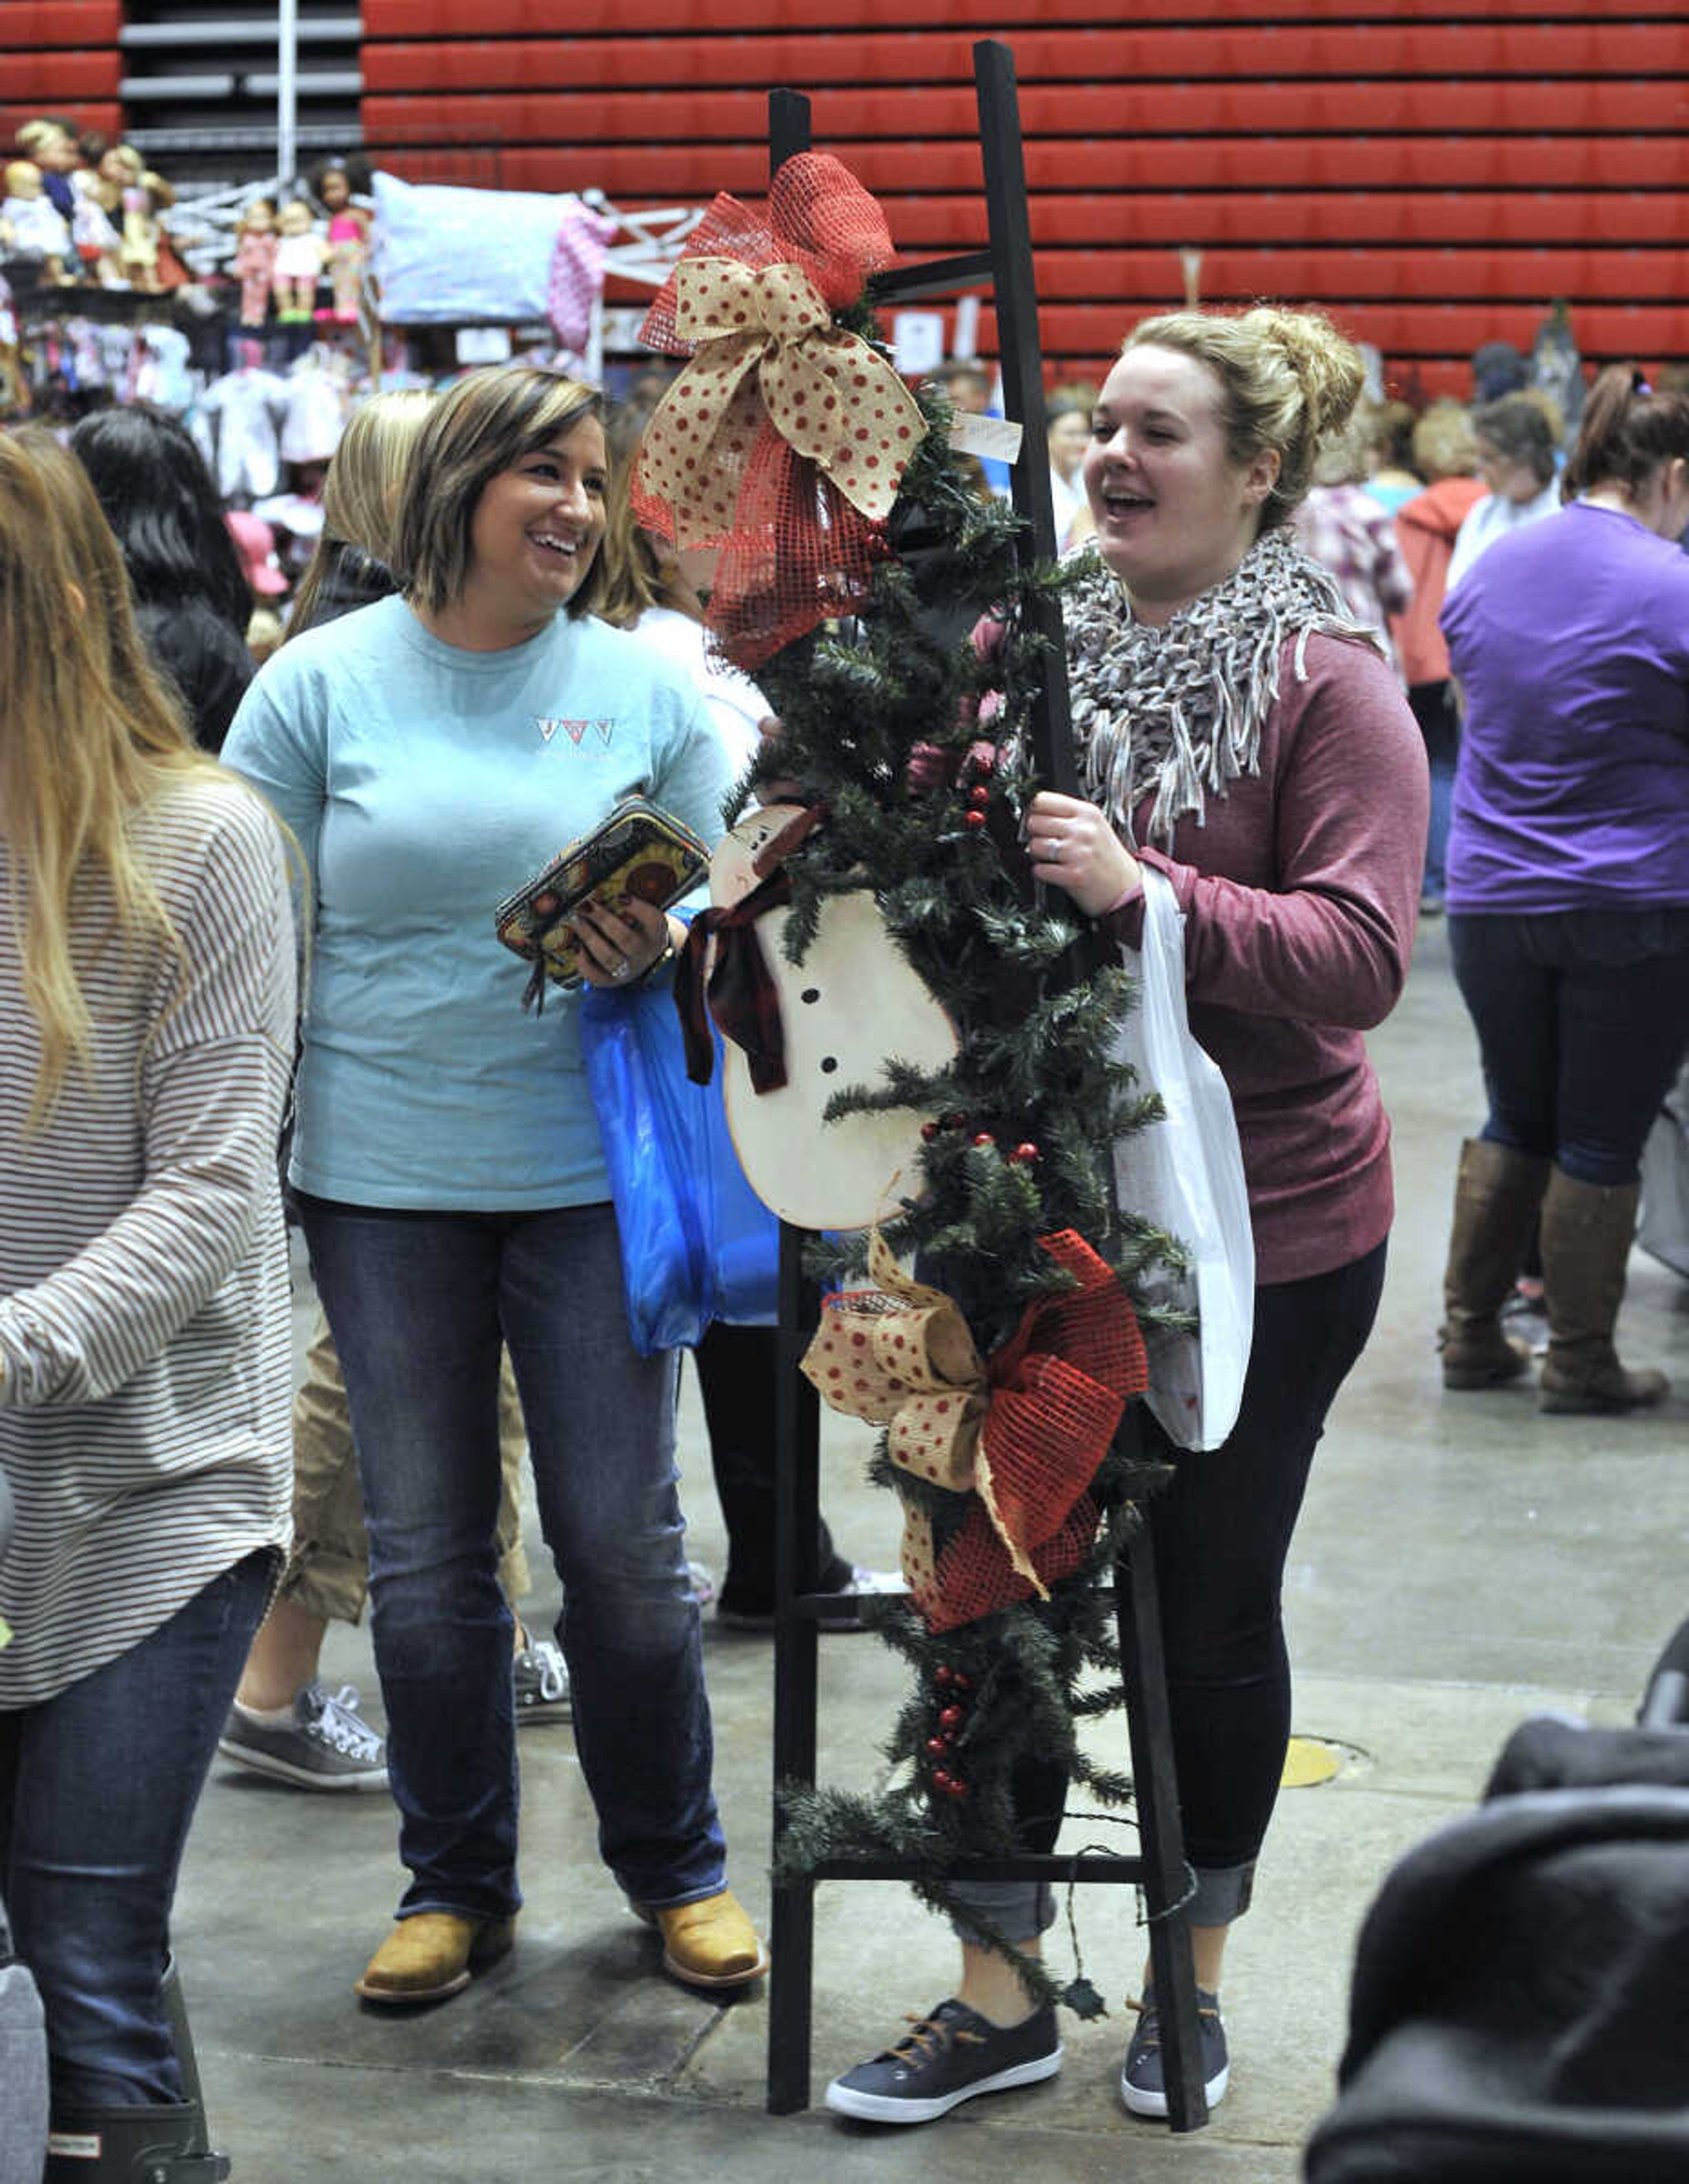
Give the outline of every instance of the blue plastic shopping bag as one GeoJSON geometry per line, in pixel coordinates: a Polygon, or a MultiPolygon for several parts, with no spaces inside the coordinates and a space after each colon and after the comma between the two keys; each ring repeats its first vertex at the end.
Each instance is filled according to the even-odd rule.
{"type": "Polygon", "coordinates": [[[722,1103],[721,1047],[709,1086],[694,1085],[687,1075],[679,1017],[666,986],[623,993],[588,989],[582,999],[582,1038],[588,1080],[599,1122],[621,1234],[626,1300],[633,1340],[640,1354],[696,1344],[712,1320],[766,1325],[776,1321],[779,1223],[746,1182],[729,1133],[722,1103]]]}

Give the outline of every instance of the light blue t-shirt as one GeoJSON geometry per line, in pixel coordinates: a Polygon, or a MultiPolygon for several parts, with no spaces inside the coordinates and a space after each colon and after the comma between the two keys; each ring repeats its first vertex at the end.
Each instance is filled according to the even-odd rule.
{"type": "Polygon", "coordinates": [[[521,1008],[529,967],[495,939],[494,907],[636,787],[713,844],[736,771],[693,685],[649,646],[594,619],[562,616],[523,645],[490,653],[443,644],[395,597],[307,632],[277,652],[246,693],[221,756],[268,798],[301,844],[313,885],[312,952],[290,1176],[305,1193],[350,1203],[415,1210],[530,1210],[597,1202],[609,1197],[598,1128],[582,1067],[577,1000],[551,986],[540,1015],[521,1008]]]}

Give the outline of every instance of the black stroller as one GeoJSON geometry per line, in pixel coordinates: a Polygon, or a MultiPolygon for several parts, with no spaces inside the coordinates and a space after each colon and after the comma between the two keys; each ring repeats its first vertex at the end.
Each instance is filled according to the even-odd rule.
{"type": "Polygon", "coordinates": [[[1504,1747],[1479,1811],[1443,1830],[1403,1859],[1388,1878],[1361,1931],[1338,2101],[1316,2129],[1304,2157],[1307,2184],[1686,2184],[1689,2159],[1689,1623],[1683,1624],[1658,1663],[1636,1730],[1599,1730],[1549,1716],[1525,1722],[1504,1747]]]}

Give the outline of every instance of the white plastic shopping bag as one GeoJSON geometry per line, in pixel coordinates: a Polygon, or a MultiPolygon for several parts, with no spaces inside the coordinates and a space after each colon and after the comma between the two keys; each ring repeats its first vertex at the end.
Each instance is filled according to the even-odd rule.
{"type": "Polygon", "coordinates": [[[1686,1063],[1653,1126],[1644,1145],[1641,1164],[1641,1212],[1636,1242],[1673,1271],[1689,1279],[1689,1063],[1686,1063]]]}
{"type": "Polygon", "coordinates": [[[1119,1206],[1166,1231],[1186,1249],[1190,1266],[1181,1275],[1157,1268],[1145,1286],[1148,1297],[1196,1313],[1197,1328],[1188,1333],[1146,1327],[1150,1410],[1176,1446],[1201,1451],[1218,1447],[1231,1431],[1239,1410],[1252,1338],[1256,1262],[1240,1148],[1230,1095],[1219,1070],[1190,1032],[1185,1000],[1183,916],[1167,878],[1146,866],[1142,950],[1123,950],[1127,967],[1140,978],[1140,1004],[1119,1028],[1114,1056],[1136,1071],[1141,1089],[1159,1094],[1166,1115],[1114,1146],[1119,1206]]]}

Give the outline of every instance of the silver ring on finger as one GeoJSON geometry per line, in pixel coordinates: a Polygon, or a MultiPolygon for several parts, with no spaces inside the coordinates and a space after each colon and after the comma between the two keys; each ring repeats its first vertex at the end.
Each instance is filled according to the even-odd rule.
{"type": "Polygon", "coordinates": [[[612,967],[612,977],[619,981],[627,978],[632,968],[630,958],[622,957],[612,967]]]}

